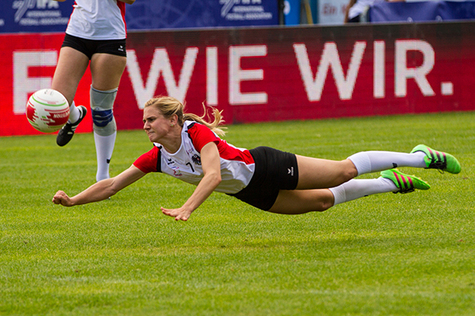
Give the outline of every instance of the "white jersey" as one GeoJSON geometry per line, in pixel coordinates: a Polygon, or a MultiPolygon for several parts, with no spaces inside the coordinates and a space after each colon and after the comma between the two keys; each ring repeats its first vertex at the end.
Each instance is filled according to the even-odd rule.
{"type": "Polygon", "coordinates": [[[76,0],[74,6],[66,31],[67,34],[85,39],[96,40],[120,40],[126,38],[125,9],[125,3],[115,0],[76,0]]]}
{"type": "Polygon", "coordinates": [[[233,194],[240,191],[248,185],[255,171],[255,164],[252,156],[247,149],[236,148],[220,138],[207,127],[201,124],[191,121],[186,121],[181,132],[181,145],[178,151],[174,153],[167,152],[164,147],[157,143],[154,143],[155,147],[151,150],[140,157],[134,162],[135,166],[145,173],[152,172],[160,172],[165,173],[183,181],[196,185],[200,182],[204,175],[201,164],[201,156],[200,152],[203,146],[210,142],[216,142],[220,156],[221,174],[222,181],[214,191],[233,194]]]}
{"type": "Polygon", "coordinates": [[[367,7],[371,6],[374,3],[379,1],[381,0],[357,0],[355,4],[349,9],[348,18],[351,19],[359,15],[365,11],[367,7]]]}

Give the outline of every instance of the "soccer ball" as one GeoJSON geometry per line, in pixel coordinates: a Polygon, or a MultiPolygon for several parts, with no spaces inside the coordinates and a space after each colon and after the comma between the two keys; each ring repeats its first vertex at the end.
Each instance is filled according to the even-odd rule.
{"type": "Polygon", "coordinates": [[[70,111],[68,102],[64,96],[58,91],[51,89],[43,89],[36,92],[30,97],[26,106],[26,115],[29,122],[34,128],[43,133],[49,133],[57,131],[63,127],[67,122],[69,117],[70,111]]]}

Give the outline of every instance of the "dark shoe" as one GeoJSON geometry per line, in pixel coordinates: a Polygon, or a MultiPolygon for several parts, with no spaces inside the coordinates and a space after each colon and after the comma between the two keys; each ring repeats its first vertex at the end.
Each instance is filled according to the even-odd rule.
{"type": "Polygon", "coordinates": [[[69,123],[69,122],[64,125],[57,135],[57,137],[56,141],[59,146],[64,146],[69,143],[72,138],[74,135],[76,129],[80,122],[83,120],[87,113],[87,108],[81,105],[82,106],[79,106],[80,116],[78,120],[74,123],[69,123]]]}

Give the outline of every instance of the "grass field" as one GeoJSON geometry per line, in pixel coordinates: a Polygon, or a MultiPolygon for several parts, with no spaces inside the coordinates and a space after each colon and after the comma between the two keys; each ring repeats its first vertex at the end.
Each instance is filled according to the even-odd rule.
{"type": "MultiPolygon", "coordinates": [[[[420,143],[453,153],[462,163],[462,172],[457,175],[422,169],[400,168],[405,172],[417,174],[432,185],[431,190],[405,194],[385,194],[368,197],[337,206],[325,212],[293,216],[270,214],[253,208],[224,194],[214,193],[192,216],[188,222],[177,222],[159,212],[159,207],[178,207],[191,193],[194,187],[160,174],[149,175],[107,201],[71,208],[51,204],[52,195],[61,188],[73,196],[94,182],[96,163],[92,134],[79,134],[64,148],[56,147],[54,135],[0,138],[0,315],[320,315],[475,315],[475,112],[441,114],[272,123],[230,126],[226,139],[236,146],[249,148],[265,145],[300,154],[339,160],[362,150],[390,150],[407,152],[420,143]]],[[[151,146],[143,131],[120,131],[111,167],[112,176],[118,174],[151,146]]]]}

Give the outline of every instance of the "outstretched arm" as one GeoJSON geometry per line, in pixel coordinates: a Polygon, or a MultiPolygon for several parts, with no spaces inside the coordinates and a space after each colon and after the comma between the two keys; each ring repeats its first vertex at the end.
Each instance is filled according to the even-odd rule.
{"type": "Polygon", "coordinates": [[[115,194],[119,191],[143,177],[146,174],[133,165],[115,177],[97,182],[82,192],[73,197],[69,197],[64,191],[59,191],[53,196],[52,202],[56,204],[60,204],[64,206],[71,206],[85,204],[103,200],[115,194]]]}
{"type": "Polygon", "coordinates": [[[213,142],[204,145],[201,151],[201,159],[204,176],[189,199],[185,203],[182,207],[175,209],[168,209],[161,207],[162,212],[167,215],[173,217],[177,220],[188,220],[192,212],[202,204],[211,194],[214,191],[221,181],[220,157],[217,145],[213,142]]]}

